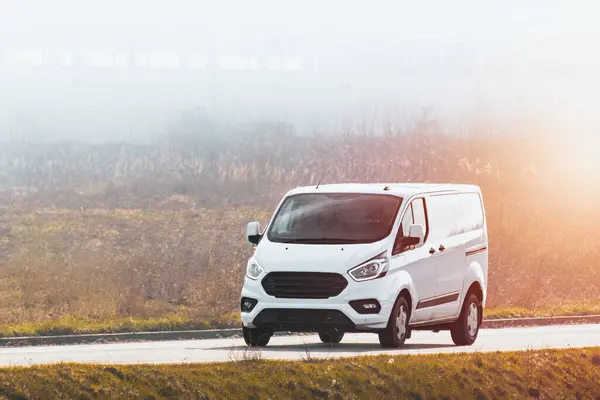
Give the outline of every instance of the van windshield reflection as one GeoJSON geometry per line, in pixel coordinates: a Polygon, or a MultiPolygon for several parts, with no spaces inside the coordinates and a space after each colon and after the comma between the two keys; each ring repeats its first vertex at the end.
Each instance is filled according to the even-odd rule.
{"type": "Polygon", "coordinates": [[[390,234],[399,208],[402,202],[402,198],[385,194],[343,193],[312,193],[294,195],[286,198],[276,215],[267,234],[270,241],[284,243],[327,244],[351,244],[372,243],[383,239],[390,234]]]}

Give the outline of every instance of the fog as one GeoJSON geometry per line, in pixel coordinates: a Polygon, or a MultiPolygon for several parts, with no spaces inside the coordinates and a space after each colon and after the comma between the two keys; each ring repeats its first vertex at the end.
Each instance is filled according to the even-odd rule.
{"type": "Polygon", "coordinates": [[[0,142],[73,140],[90,142],[151,140],[170,131],[184,113],[194,111],[227,125],[279,120],[293,125],[299,133],[337,133],[354,124],[389,122],[403,127],[427,109],[450,127],[486,120],[500,123],[529,120],[568,132],[597,132],[600,122],[595,109],[600,102],[600,6],[597,2],[529,1],[476,2],[458,1],[299,1],[295,3],[270,1],[152,1],[0,0],[0,142]]]}

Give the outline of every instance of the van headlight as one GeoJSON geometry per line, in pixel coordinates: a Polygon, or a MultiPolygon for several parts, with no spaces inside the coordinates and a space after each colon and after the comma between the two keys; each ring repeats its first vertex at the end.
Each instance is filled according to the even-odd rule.
{"type": "Polygon", "coordinates": [[[382,277],[386,275],[388,268],[389,261],[387,257],[385,251],[377,256],[370,260],[348,271],[350,275],[355,281],[364,281],[382,277]]]}
{"type": "Polygon", "coordinates": [[[247,265],[247,269],[246,273],[247,277],[253,280],[257,279],[263,274],[264,270],[254,259],[250,259],[247,265]]]}

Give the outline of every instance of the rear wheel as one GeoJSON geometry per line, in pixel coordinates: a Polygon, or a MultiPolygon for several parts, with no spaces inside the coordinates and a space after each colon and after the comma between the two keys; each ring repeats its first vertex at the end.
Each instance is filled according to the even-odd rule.
{"type": "Polygon", "coordinates": [[[344,332],[340,330],[336,329],[329,329],[322,331],[318,332],[320,340],[324,343],[327,344],[336,344],[340,343],[344,336],[344,332]]]}
{"type": "Polygon", "coordinates": [[[459,318],[451,329],[451,336],[454,343],[459,346],[468,346],[473,344],[477,338],[481,322],[481,306],[479,300],[476,295],[471,293],[466,298],[461,311],[459,318]]]}
{"type": "Polygon", "coordinates": [[[244,340],[247,346],[256,347],[262,347],[266,346],[269,342],[272,335],[271,333],[265,330],[257,328],[249,328],[242,326],[244,340]]]}
{"type": "Polygon", "coordinates": [[[379,339],[381,347],[388,348],[399,348],[403,346],[408,335],[409,331],[409,326],[410,310],[407,299],[404,297],[399,297],[395,304],[389,319],[387,328],[379,333],[379,339]]]}

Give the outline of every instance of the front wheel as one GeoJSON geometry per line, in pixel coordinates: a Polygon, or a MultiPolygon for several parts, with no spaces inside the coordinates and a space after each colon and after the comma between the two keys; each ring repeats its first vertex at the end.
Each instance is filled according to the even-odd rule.
{"type": "Polygon", "coordinates": [[[336,344],[340,343],[344,336],[344,332],[340,330],[334,329],[331,329],[327,330],[318,332],[320,340],[324,343],[327,344],[336,344]]]}
{"type": "Polygon", "coordinates": [[[465,300],[459,318],[451,329],[451,337],[456,346],[468,346],[473,344],[477,338],[481,323],[481,307],[478,297],[471,293],[465,300]]]}
{"type": "Polygon", "coordinates": [[[388,324],[385,330],[379,332],[379,339],[381,347],[386,348],[399,348],[403,346],[408,335],[409,331],[409,325],[410,309],[407,301],[405,297],[399,297],[395,304],[389,319],[388,324]]]}
{"type": "Polygon", "coordinates": [[[268,332],[264,330],[257,328],[249,328],[242,326],[244,340],[247,346],[254,347],[262,347],[266,346],[269,342],[272,335],[268,332]]]}

